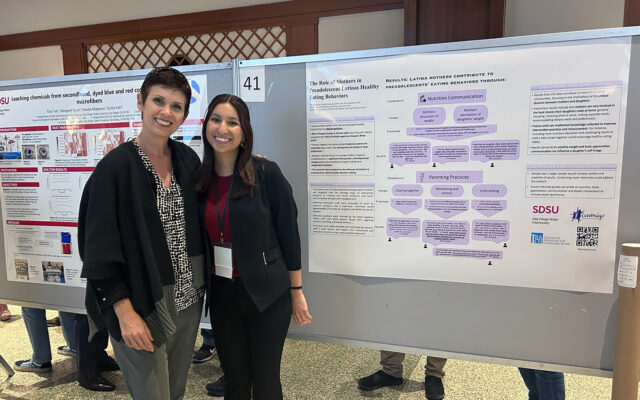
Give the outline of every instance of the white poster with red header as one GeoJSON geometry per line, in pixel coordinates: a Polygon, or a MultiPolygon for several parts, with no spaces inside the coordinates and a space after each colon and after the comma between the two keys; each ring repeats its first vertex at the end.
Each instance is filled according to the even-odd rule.
{"type": "MultiPolygon", "coordinates": [[[[77,221],[79,204],[84,185],[99,161],[110,151],[122,143],[137,136],[141,128],[140,114],[135,99],[143,80],[133,80],[24,89],[0,92],[0,199],[7,279],[32,283],[74,286],[84,286],[84,279],[80,279],[81,263],[77,246],[77,221]]],[[[202,155],[201,119],[206,109],[206,75],[188,76],[193,92],[190,107],[190,116],[174,135],[174,139],[184,141],[202,155]]]]}

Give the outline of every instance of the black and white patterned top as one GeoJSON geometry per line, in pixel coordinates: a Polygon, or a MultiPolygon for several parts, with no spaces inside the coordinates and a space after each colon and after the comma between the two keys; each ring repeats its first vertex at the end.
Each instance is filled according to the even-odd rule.
{"type": "Polygon", "coordinates": [[[189,259],[186,242],[186,229],[184,213],[184,201],[181,189],[175,178],[175,174],[171,173],[171,180],[169,188],[165,187],[149,159],[135,140],[133,141],[145,167],[154,177],[156,185],[156,201],[159,214],[164,230],[174,272],[174,278],[175,282],[174,291],[176,311],[181,311],[194,304],[204,295],[204,289],[194,287],[193,280],[193,268],[189,259]]]}

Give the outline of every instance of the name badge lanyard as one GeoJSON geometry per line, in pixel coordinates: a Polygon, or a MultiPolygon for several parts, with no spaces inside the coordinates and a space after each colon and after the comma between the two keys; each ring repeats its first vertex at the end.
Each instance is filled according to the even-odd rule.
{"type": "MultiPolygon", "coordinates": [[[[219,228],[220,232],[220,244],[224,244],[224,236],[223,232],[224,228],[227,211],[230,196],[232,191],[233,185],[233,176],[231,182],[231,183],[227,194],[221,216],[219,206],[219,201],[216,202],[216,210],[218,221],[219,228]]],[[[216,178],[215,194],[218,199],[218,186],[219,182],[216,178]]]]}

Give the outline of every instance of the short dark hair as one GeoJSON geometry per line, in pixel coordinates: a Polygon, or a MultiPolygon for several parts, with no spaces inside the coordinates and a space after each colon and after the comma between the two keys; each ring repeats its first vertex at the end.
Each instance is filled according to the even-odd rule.
{"type": "Polygon", "coordinates": [[[158,67],[151,70],[146,76],[140,89],[143,104],[145,102],[151,87],[155,85],[163,86],[172,89],[178,90],[184,94],[185,98],[184,116],[188,114],[191,97],[191,88],[187,79],[181,72],[174,68],[168,67],[158,67]]]}
{"type": "Polygon", "coordinates": [[[220,104],[229,104],[234,108],[238,115],[238,119],[243,133],[243,144],[240,148],[236,162],[236,168],[242,181],[243,187],[240,192],[252,191],[255,186],[255,177],[254,162],[252,154],[253,142],[253,132],[250,120],[250,115],[248,107],[244,101],[239,97],[231,94],[221,94],[214,97],[208,106],[202,129],[202,136],[204,143],[204,155],[202,164],[196,175],[196,190],[203,192],[208,191],[214,168],[214,161],[215,155],[212,146],[206,138],[206,130],[208,122],[216,106],[220,104]]]}

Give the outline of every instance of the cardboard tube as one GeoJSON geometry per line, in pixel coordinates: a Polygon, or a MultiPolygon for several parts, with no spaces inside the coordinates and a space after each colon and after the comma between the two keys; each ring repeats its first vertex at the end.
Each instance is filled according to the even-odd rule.
{"type": "MultiPolygon", "coordinates": [[[[636,400],[638,393],[638,381],[640,370],[640,290],[636,284],[635,288],[619,287],[618,308],[616,330],[615,355],[612,389],[612,400],[636,400]]],[[[640,244],[627,244],[622,245],[621,255],[640,257],[640,244]]]]}

